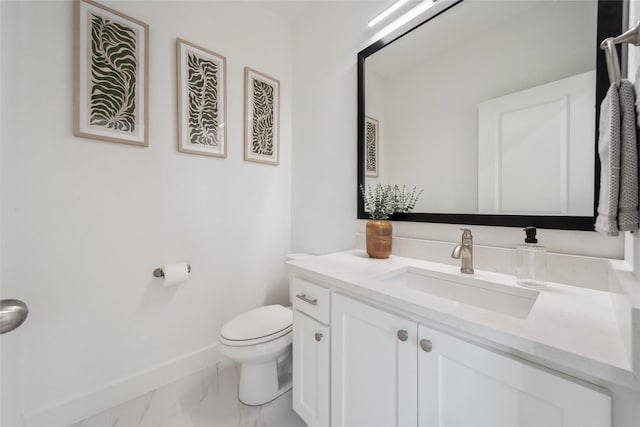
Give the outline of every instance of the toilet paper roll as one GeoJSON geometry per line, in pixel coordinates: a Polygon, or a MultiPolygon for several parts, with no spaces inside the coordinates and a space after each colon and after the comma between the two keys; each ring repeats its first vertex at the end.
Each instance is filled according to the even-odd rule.
{"type": "Polygon", "coordinates": [[[175,263],[173,264],[167,264],[163,266],[164,277],[163,278],[163,286],[167,287],[174,286],[178,285],[187,281],[189,277],[188,267],[187,263],[175,263]]]}

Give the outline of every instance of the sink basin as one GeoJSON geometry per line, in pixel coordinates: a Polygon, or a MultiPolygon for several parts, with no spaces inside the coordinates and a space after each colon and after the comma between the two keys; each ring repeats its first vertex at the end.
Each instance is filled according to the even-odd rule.
{"type": "Polygon", "coordinates": [[[402,287],[438,297],[444,298],[465,304],[523,319],[527,317],[539,294],[539,291],[520,287],[507,285],[483,279],[473,275],[454,274],[411,267],[407,267],[388,274],[381,280],[389,286],[402,287]]]}

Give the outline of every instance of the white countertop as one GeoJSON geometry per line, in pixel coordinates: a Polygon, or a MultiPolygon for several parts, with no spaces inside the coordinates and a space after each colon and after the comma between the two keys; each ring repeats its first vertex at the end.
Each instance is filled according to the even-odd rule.
{"type": "MultiPolygon", "coordinates": [[[[528,315],[524,319],[484,309],[402,286],[393,286],[382,278],[394,271],[409,267],[413,267],[465,277],[455,266],[395,256],[382,260],[369,258],[363,250],[353,250],[288,262],[291,272],[319,281],[322,285],[376,302],[424,322],[442,326],[472,337],[477,341],[571,374],[583,374],[591,379],[600,379],[640,391],[640,381],[632,371],[630,358],[614,310],[613,299],[625,297],[619,294],[553,283],[542,289],[528,315]]],[[[476,270],[474,278],[516,287],[515,276],[476,270]]]]}

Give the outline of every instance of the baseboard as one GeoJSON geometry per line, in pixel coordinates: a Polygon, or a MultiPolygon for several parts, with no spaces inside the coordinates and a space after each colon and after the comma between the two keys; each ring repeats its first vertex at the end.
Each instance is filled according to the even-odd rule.
{"type": "Polygon", "coordinates": [[[224,357],[217,351],[217,343],[193,352],[154,366],[122,379],[113,382],[99,389],[84,394],[53,407],[41,410],[34,414],[26,416],[26,427],[66,427],[83,419],[118,405],[199,371],[214,365],[224,357]]]}

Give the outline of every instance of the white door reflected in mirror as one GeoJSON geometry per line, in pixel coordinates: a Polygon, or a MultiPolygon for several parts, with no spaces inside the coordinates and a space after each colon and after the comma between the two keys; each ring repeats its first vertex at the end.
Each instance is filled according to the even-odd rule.
{"type": "Polygon", "coordinates": [[[594,124],[593,101],[595,97],[595,70],[584,73],[487,101],[479,104],[478,159],[478,213],[496,214],[537,215],[588,216],[593,212],[594,181],[593,176],[595,153],[592,145],[594,124]]]}

